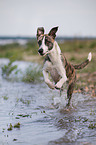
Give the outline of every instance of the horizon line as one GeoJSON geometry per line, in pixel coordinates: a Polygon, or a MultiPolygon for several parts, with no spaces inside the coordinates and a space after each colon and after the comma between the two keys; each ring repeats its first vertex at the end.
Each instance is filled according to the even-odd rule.
{"type": "MultiPolygon", "coordinates": [[[[2,36],[1,34],[0,39],[35,39],[37,37],[33,36],[26,36],[28,35],[24,36],[16,35],[17,36],[7,35],[9,36],[3,35],[2,36]]],[[[96,39],[96,36],[57,36],[56,39],[60,38],[64,39],[62,38],[82,38],[80,39],[85,38],[91,38],[89,39],[93,38],[91,39],[96,39]]]]}

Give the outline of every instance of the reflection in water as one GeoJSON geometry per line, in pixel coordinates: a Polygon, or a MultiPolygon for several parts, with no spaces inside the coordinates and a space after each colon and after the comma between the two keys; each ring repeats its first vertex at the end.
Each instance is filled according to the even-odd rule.
{"type": "MultiPolygon", "coordinates": [[[[51,90],[44,84],[46,83],[31,84],[33,83],[27,84],[29,83],[7,81],[7,80],[2,78],[1,74],[0,75],[0,141],[1,145],[13,145],[16,143],[17,145],[21,144],[26,145],[62,145],[66,144],[71,145],[88,145],[90,144],[95,145],[96,141],[96,98],[92,98],[92,97],[80,94],[74,94],[72,99],[72,103],[74,107],[69,109],[70,110],[66,109],[66,89],[60,98],[59,93],[60,92],[51,90]],[[20,123],[20,127],[18,128],[14,128],[14,125],[18,123],[20,123]],[[10,124],[10,122],[12,126],[12,130],[8,131],[7,129],[9,128],[10,124]]],[[[1,73],[1,69],[0,72],[1,73]]]]}

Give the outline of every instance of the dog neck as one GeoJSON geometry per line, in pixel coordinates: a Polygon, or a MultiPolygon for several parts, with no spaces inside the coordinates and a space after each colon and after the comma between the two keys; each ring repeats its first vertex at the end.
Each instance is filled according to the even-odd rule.
{"type": "Polygon", "coordinates": [[[59,46],[57,42],[55,40],[54,42],[53,49],[51,50],[49,54],[48,54],[50,59],[53,64],[59,63],[58,62],[61,58],[61,51],[59,46]]]}

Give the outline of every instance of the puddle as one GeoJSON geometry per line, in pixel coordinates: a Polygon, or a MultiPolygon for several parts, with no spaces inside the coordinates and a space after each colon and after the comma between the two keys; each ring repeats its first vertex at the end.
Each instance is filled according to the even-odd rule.
{"type": "MultiPolygon", "coordinates": [[[[61,98],[60,99],[59,92],[57,91],[50,90],[44,82],[40,83],[25,83],[20,80],[21,81],[10,81],[3,78],[1,74],[2,72],[0,68],[0,145],[16,145],[14,144],[21,145],[62,145],[66,144],[71,145],[95,145],[96,143],[96,98],[92,98],[91,96],[88,96],[80,94],[73,94],[72,102],[73,106],[74,107],[69,110],[65,110],[66,101],[66,89],[64,92],[61,98]],[[12,129],[7,130],[10,126],[11,125],[12,129]],[[56,107],[56,102],[58,102],[58,107],[56,107]]],[[[19,66],[17,67],[23,71],[21,72],[25,72],[27,66],[31,64],[33,66],[38,64],[34,64],[25,62],[16,62],[14,63],[19,66]]],[[[4,59],[0,61],[0,66],[2,66],[2,64],[7,64],[8,60],[4,59]]],[[[15,71],[13,71],[10,77],[10,78],[14,77],[15,71]]],[[[19,78],[23,77],[22,76],[19,72],[18,78],[19,78]]]]}

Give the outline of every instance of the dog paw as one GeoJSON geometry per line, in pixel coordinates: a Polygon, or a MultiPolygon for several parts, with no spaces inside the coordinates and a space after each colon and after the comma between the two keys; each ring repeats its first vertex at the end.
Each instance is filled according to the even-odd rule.
{"type": "Polygon", "coordinates": [[[61,89],[56,86],[55,87],[55,88],[55,89],[59,90],[61,89]]]}
{"type": "Polygon", "coordinates": [[[61,86],[57,84],[55,85],[55,89],[56,89],[60,90],[62,86],[61,86]]]}
{"type": "Polygon", "coordinates": [[[57,83],[55,86],[55,88],[60,90],[62,86],[60,83],[57,83]]]}
{"type": "Polygon", "coordinates": [[[50,83],[52,84],[46,84],[48,85],[50,89],[55,89],[55,88],[54,84],[50,83]]]}

